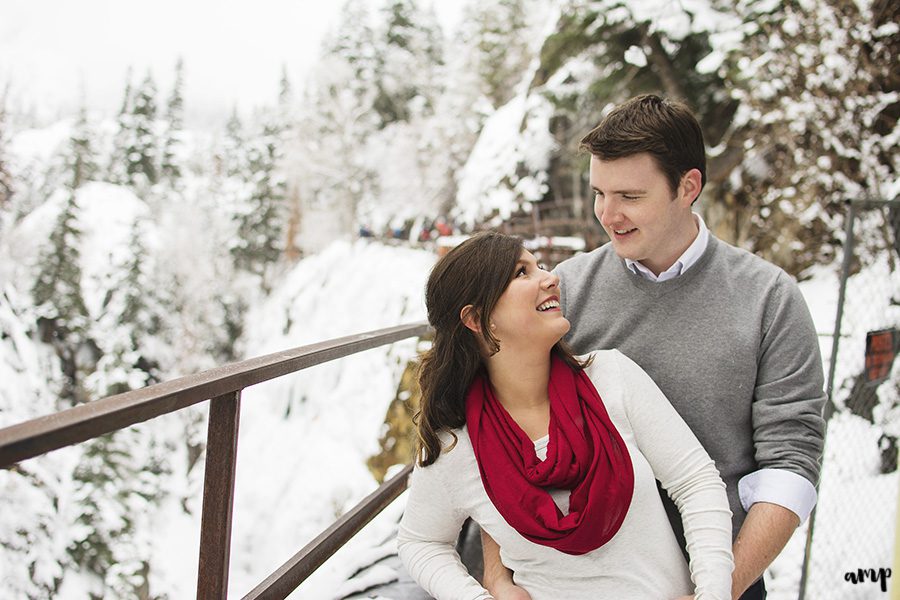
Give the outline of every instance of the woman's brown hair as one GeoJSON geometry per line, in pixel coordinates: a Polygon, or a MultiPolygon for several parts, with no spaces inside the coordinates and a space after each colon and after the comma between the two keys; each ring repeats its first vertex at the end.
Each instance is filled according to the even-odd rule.
{"type": "MultiPolygon", "coordinates": [[[[489,326],[490,316],[499,299],[514,276],[517,263],[524,249],[520,238],[493,232],[485,232],[476,235],[460,244],[436,263],[426,285],[426,305],[429,322],[435,331],[432,346],[423,356],[417,377],[422,395],[420,410],[416,416],[418,441],[417,460],[420,466],[430,465],[438,458],[442,450],[439,434],[446,430],[457,440],[452,430],[465,424],[465,401],[470,384],[483,367],[482,345],[494,353],[499,351],[502,341],[494,337],[489,326]],[[459,316],[466,305],[472,305],[480,324],[481,333],[475,333],[466,327],[459,316]]],[[[588,363],[580,363],[561,340],[552,349],[574,368],[584,368],[588,363]]]]}

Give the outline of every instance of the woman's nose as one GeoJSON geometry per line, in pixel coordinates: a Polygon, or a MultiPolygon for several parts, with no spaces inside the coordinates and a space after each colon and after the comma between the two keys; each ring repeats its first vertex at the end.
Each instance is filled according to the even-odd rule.
{"type": "Polygon", "coordinates": [[[543,284],[546,289],[551,289],[558,286],[560,281],[558,276],[554,273],[550,272],[544,280],[543,284]]]}

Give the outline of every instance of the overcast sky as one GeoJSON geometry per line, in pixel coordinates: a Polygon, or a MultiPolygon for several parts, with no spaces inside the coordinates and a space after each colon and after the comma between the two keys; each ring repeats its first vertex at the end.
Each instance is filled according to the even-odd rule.
{"type": "MultiPolygon", "coordinates": [[[[132,81],[139,83],[150,69],[163,98],[171,88],[176,61],[180,55],[185,63],[185,94],[188,119],[198,123],[223,118],[236,104],[242,112],[274,101],[283,64],[296,89],[317,54],[323,32],[334,27],[343,0],[156,0],[152,2],[129,0],[0,0],[0,91],[8,89],[11,110],[36,110],[43,121],[71,113],[80,100],[82,87],[87,107],[99,111],[115,111],[120,106],[128,67],[133,69],[132,81]]],[[[434,4],[444,24],[453,24],[463,0],[440,0],[434,4]]]]}

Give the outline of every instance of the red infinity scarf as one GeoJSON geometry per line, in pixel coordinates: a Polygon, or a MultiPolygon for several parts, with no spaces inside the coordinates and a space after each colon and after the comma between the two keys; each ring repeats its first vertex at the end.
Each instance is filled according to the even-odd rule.
{"type": "Polygon", "coordinates": [[[631,503],[634,484],[633,466],[624,442],[610,419],[597,391],[583,370],[574,370],[553,354],[548,388],[550,403],[549,439],[546,460],[540,462],[535,453],[534,444],[497,400],[485,375],[478,375],[470,387],[466,402],[467,427],[486,493],[507,523],[532,542],[551,547],[568,554],[581,555],[601,547],[617,533],[631,503]],[[545,488],[570,489],[569,514],[563,515],[545,488]]]}

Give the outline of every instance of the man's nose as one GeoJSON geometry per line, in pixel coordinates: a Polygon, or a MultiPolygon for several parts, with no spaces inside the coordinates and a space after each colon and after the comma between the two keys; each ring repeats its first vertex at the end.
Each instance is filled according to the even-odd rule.
{"type": "Polygon", "coordinates": [[[598,195],[595,201],[595,214],[598,220],[602,225],[607,227],[616,222],[619,217],[619,204],[613,199],[606,198],[598,195]]]}

